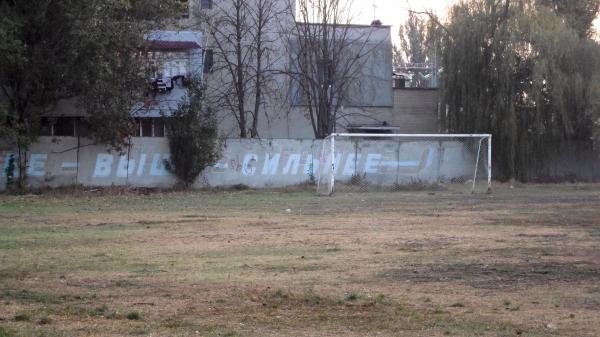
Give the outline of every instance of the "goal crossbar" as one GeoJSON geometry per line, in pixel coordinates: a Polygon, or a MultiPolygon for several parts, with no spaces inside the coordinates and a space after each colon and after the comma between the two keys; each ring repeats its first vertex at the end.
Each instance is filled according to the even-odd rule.
{"type": "MultiPolygon", "coordinates": [[[[484,133],[480,134],[382,134],[360,133],[333,133],[323,139],[325,140],[331,140],[330,147],[331,153],[335,153],[335,137],[347,137],[352,138],[356,137],[377,138],[420,138],[441,139],[466,138],[479,139],[478,150],[474,175],[473,180],[473,191],[474,193],[482,141],[487,139],[487,190],[490,194],[492,187],[492,135],[484,133]]],[[[330,168],[329,195],[333,194],[335,181],[334,175],[335,167],[335,155],[330,156],[331,162],[327,164],[330,168]]],[[[323,144],[323,150],[325,150],[325,144],[323,144]]]]}
{"type": "Polygon", "coordinates": [[[333,133],[325,138],[338,137],[370,137],[393,138],[490,138],[493,136],[490,134],[381,134],[359,133],[333,133]]]}

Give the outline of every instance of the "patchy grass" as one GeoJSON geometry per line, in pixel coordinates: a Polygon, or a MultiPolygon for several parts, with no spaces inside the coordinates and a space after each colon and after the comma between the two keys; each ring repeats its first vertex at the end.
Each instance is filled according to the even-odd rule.
{"type": "Polygon", "coordinates": [[[600,336],[600,248],[597,243],[600,230],[600,187],[593,185],[555,185],[547,186],[498,187],[492,195],[471,195],[448,186],[444,190],[389,193],[340,193],[330,198],[303,191],[216,190],[208,192],[120,193],[73,191],[20,196],[0,196],[0,337],[49,336],[361,336],[600,336]]]}
{"type": "Polygon", "coordinates": [[[11,333],[4,329],[5,328],[0,327],[0,337],[9,337],[14,336],[11,333]]]}

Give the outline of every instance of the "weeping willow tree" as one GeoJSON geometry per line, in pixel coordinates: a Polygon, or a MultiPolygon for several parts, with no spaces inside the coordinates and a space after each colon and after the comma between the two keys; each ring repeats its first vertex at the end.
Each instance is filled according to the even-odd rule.
{"type": "Polygon", "coordinates": [[[446,112],[442,117],[443,127],[450,132],[491,132],[494,137],[494,159],[499,178],[527,180],[531,171],[544,165],[546,160],[566,142],[591,143],[594,121],[599,118],[597,99],[600,95],[599,79],[600,47],[592,38],[592,22],[598,12],[598,0],[568,0],[569,6],[563,5],[563,1],[539,0],[471,0],[454,6],[451,10],[448,23],[444,28],[442,65],[443,69],[442,86],[446,112]],[[580,21],[570,19],[581,11],[586,13],[585,25],[580,21]]]}

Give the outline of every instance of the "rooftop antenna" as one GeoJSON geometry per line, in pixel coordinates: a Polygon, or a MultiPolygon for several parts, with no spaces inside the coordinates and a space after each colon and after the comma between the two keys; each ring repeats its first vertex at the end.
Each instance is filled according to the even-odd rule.
{"type": "Polygon", "coordinates": [[[373,6],[372,4],[373,10],[373,20],[377,20],[377,9],[378,7],[376,3],[376,0],[373,0],[373,6]]]}

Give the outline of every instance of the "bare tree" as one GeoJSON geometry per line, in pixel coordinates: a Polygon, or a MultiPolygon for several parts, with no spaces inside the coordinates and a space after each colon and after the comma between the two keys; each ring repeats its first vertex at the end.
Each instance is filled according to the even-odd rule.
{"type": "Polygon", "coordinates": [[[364,74],[364,67],[371,53],[380,47],[380,43],[373,44],[369,39],[375,27],[356,26],[351,24],[351,1],[335,0],[288,0],[288,4],[295,21],[291,33],[287,35],[290,52],[291,62],[286,72],[291,78],[296,104],[307,107],[315,137],[323,138],[335,131],[335,126],[338,120],[348,117],[341,111],[344,104],[351,104],[355,96],[361,96],[361,85],[370,74],[364,74]]]}
{"type": "Polygon", "coordinates": [[[274,35],[270,30],[278,14],[276,0],[227,0],[216,2],[211,11],[201,11],[198,16],[204,29],[208,35],[208,45],[213,51],[214,64],[207,80],[209,105],[223,110],[235,118],[240,138],[259,137],[258,127],[260,117],[264,112],[265,101],[272,91],[273,75],[272,65],[274,61],[273,52],[274,35]]]}
{"type": "MultiPolygon", "coordinates": [[[[277,34],[273,31],[274,23],[282,12],[276,5],[274,0],[255,0],[255,6],[251,7],[252,13],[251,17],[253,29],[252,31],[254,52],[255,56],[253,73],[254,77],[254,109],[252,112],[252,121],[251,138],[259,137],[258,126],[261,108],[265,105],[264,101],[266,97],[275,97],[275,91],[272,86],[274,82],[274,64],[277,58],[274,45],[277,39],[277,34]]],[[[265,111],[265,117],[269,118],[268,114],[265,111]]]]}

